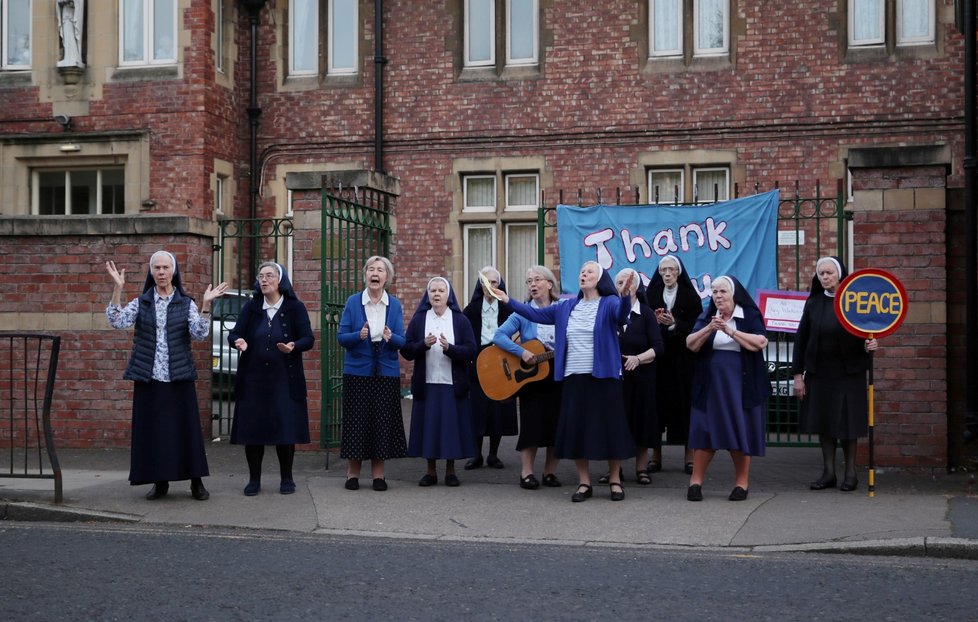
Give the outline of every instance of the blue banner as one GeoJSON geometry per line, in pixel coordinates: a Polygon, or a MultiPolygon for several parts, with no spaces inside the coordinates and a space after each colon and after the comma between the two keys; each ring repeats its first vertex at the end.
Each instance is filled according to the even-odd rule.
{"type": "Polygon", "coordinates": [[[653,275],[662,256],[670,253],[681,259],[702,299],[710,295],[712,278],[726,274],[736,277],[756,299],[756,291],[763,289],[777,289],[777,271],[776,262],[778,191],[704,205],[649,205],[580,207],[557,205],[561,284],[562,293],[576,293],[579,289],[579,270],[584,261],[595,260],[614,276],[619,270],[629,267],[639,271],[644,284],[653,275]]]}

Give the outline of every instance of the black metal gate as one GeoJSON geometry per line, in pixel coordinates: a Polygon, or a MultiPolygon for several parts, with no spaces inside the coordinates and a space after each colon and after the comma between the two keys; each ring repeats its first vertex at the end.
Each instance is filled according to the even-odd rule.
{"type": "Polygon", "coordinates": [[[213,248],[213,264],[212,271],[214,283],[228,282],[231,288],[226,295],[214,301],[212,312],[212,436],[218,438],[229,435],[233,413],[233,382],[237,367],[238,352],[228,346],[227,337],[237,320],[240,310],[252,295],[258,267],[263,261],[278,261],[291,272],[293,233],[293,222],[290,217],[255,219],[229,219],[219,221],[218,237],[213,248]]]}
{"type": "MultiPolygon", "coordinates": [[[[786,197],[783,190],[779,201],[777,263],[779,289],[808,291],[816,260],[825,254],[847,258],[849,246],[849,226],[853,213],[845,211],[844,183],[840,179],[836,185],[836,195],[832,197],[823,196],[820,184],[816,183],[814,197],[802,197],[797,181],[792,196],[786,197]]],[[[766,356],[773,394],[768,404],[767,443],[773,446],[797,446],[814,444],[813,439],[798,432],[799,404],[793,394],[793,379],[790,372],[793,334],[772,331],[768,335],[770,343],[766,356]]],[[[578,189],[565,200],[564,191],[559,192],[555,206],[548,206],[544,194],[538,214],[538,261],[543,264],[548,230],[557,228],[556,204],[571,204],[582,206],[601,204],[634,205],[640,202],[639,190],[635,188],[623,193],[619,187],[606,194],[603,202],[601,188],[591,193],[578,189]]],[[[740,189],[735,183],[733,197],[738,198],[740,189]]],[[[755,194],[760,190],[756,184],[753,189],[755,194]]]]}
{"type": "Polygon", "coordinates": [[[322,355],[321,446],[328,449],[339,446],[342,420],[342,382],[344,353],[337,341],[339,322],[348,296],[363,290],[363,268],[367,259],[375,255],[389,257],[391,236],[391,221],[396,195],[382,190],[360,187],[341,187],[323,191],[322,199],[321,308],[321,351],[322,355]]]}

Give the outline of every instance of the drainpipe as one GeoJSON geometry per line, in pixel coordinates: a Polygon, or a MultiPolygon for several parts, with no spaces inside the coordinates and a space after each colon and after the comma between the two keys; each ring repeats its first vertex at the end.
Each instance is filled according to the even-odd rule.
{"type": "Polygon", "coordinates": [[[964,170],[965,177],[966,245],[965,277],[966,283],[966,312],[965,316],[966,330],[966,389],[965,440],[969,442],[978,438],[978,370],[978,274],[978,214],[976,177],[976,118],[978,111],[976,96],[976,26],[975,3],[967,0],[964,5],[965,79],[964,83],[965,97],[965,147],[964,170]]]}
{"type": "Polygon", "coordinates": [[[386,172],[384,166],[383,141],[383,68],[387,61],[383,54],[383,0],[374,0],[374,25],[375,41],[374,58],[375,70],[374,141],[374,167],[377,172],[386,172]]]}
{"type": "MultiPolygon", "coordinates": [[[[250,126],[249,145],[250,158],[249,171],[249,205],[248,218],[253,220],[257,218],[258,174],[257,135],[261,110],[258,104],[257,95],[257,50],[259,17],[266,0],[241,0],[241,4],[246,8],[249,14],[250,40],[250,96],[247,111],[250,126]]],[[[256,235],[252,235],[250,245],[249,282],[253,281],[256,276],[255,272],[258,261],[258,239],[256,235]]]]}

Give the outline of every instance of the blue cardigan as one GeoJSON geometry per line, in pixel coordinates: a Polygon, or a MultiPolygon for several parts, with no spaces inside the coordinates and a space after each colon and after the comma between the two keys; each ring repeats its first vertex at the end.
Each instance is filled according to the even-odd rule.
{"type": "MultiPolygon", "coordinates": [[[[615,296],[601,296],[593,333],[594,349],[592,377],[620,379],[622,363],[618,334],[618,326],[627,324],[632,306],[631,297],[627,295],[621,297],[615,296]]],[[[555,325],[555,380],[560,382],[564,378],[567,350],[567,327],[570,314],[579,302],[580,298],[573,298],[564,303],[538,308],[510,299],[508,305],[517,313],[525,318],[538,323],[555,325]]]]}
{"type": "Polygon", "coordinates": [[[376,352],[369,338],[361,341],[359,334],[367,320],[362,300],[362,292],[358,292],[347,299],[338,328],[337,341],[345,349],[344,374],[359,376],[372,376],[376,368],[379,376],[400,376],[398,352],[405,344],[405,331],[402,306],[398,299],[388,293],[389,303],[387,307],[386,326],[390,328],[392,335],[388,342],[380,341],[380,346],[376,352]]]}

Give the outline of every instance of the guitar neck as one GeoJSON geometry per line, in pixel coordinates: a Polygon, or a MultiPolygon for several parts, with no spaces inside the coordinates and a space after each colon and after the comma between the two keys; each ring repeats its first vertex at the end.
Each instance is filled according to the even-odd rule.
{"type": "Polygon", "coordinates": [[[535,356],[533,360],[533,364],[538,364],[541,362],[552,359],[556,356],[554,351],[548,351],[541,354],[535,356]]]}

